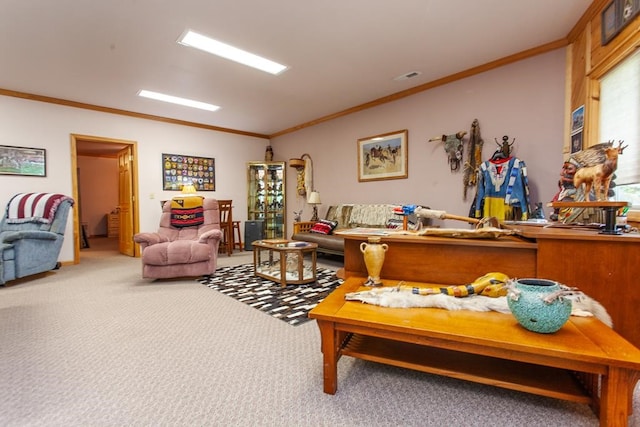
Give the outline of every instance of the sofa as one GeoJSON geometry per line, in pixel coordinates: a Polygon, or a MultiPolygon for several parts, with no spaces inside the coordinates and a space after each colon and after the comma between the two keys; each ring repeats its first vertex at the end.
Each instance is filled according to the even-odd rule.
{"type": "MultiPolygon", "coordinates": [[[[318,244],[317,251],[321,253],[344,256],[344,237],[335,233],[342,230],[360,227],[367,228],[403,228],[403,216],[394,212],[394,208],[401,206],[397,204],[339,204],[330,206],[321,221],[325,227],[318,227],[318,222],[312,221],[294,222],[293,227],[292,240],[309,242],[318,244]]],[[[414,215],[407,216],[408,228],[416,228],[421,225],[429,226],[429,219],[421,219],[419,223],[414,215]]]]}

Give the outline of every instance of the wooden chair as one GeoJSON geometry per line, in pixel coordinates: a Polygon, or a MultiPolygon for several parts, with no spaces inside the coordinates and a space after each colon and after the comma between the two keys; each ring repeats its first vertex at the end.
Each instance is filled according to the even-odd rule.
{"type": "Polygon", "coordinates": [[[220,213],[220,228],[223,234],[219,247],[219,252],[226,252],[229,257],[232,253],[234,248],[234,244],[232,212],[232,200],[218,200],[218,204],[220,213]]]}
{"type": "Polygon", "coordinates": [[[232,229],[233,245],[232,250],[236,248],[237,247],[241,252],[243,249],[243,244],[241,235],[240,222],[242,221],[238,221],[234,220],[233,222],[232,220],[232,229]]]}

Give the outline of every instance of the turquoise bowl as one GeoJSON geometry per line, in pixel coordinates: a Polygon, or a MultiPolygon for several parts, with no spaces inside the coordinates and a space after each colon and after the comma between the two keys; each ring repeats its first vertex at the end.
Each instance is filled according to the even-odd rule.
{"type": "Polygon", "coordinates": [[[537,333],[555,333],[568,321],[572,309],[572,305],[570,300],[559,295],[548,302],[543,299],[561,291],[560,285],[555,281],[533,278],[513,279],[507,298],[508,305],[513,315],[524,328],[537,333]]]}

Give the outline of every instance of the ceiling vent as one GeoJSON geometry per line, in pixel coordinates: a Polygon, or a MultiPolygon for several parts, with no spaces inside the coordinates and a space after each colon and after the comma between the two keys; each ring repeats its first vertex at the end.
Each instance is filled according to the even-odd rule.
{"type": "Polygon", "coordinates": [[[399,81],[410,79],[418,76],[422,74],[421,72],[417,71],[412,71],[396,77],[392,80],[399,81]]]}

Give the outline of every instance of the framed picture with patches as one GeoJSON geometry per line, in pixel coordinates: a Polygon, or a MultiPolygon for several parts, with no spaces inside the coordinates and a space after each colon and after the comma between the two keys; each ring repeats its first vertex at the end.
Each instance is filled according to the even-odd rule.
{"type": "Polygon", "coordinates": [[[389,133],[358,139],[357,144],[358,168],[358,181],[362,182],[379,180],[400,179],[404,179],[408,178],[408,131],[407,129],[389,133]]]}
{"type": "Polygon", "coordinates": [[[192,183],[197,191],[215,191],[215,159],[211,158],[195,156],[163,153],[162,158],[163,190],[176,191],[180,191],[184,185],[192,183]]]}

